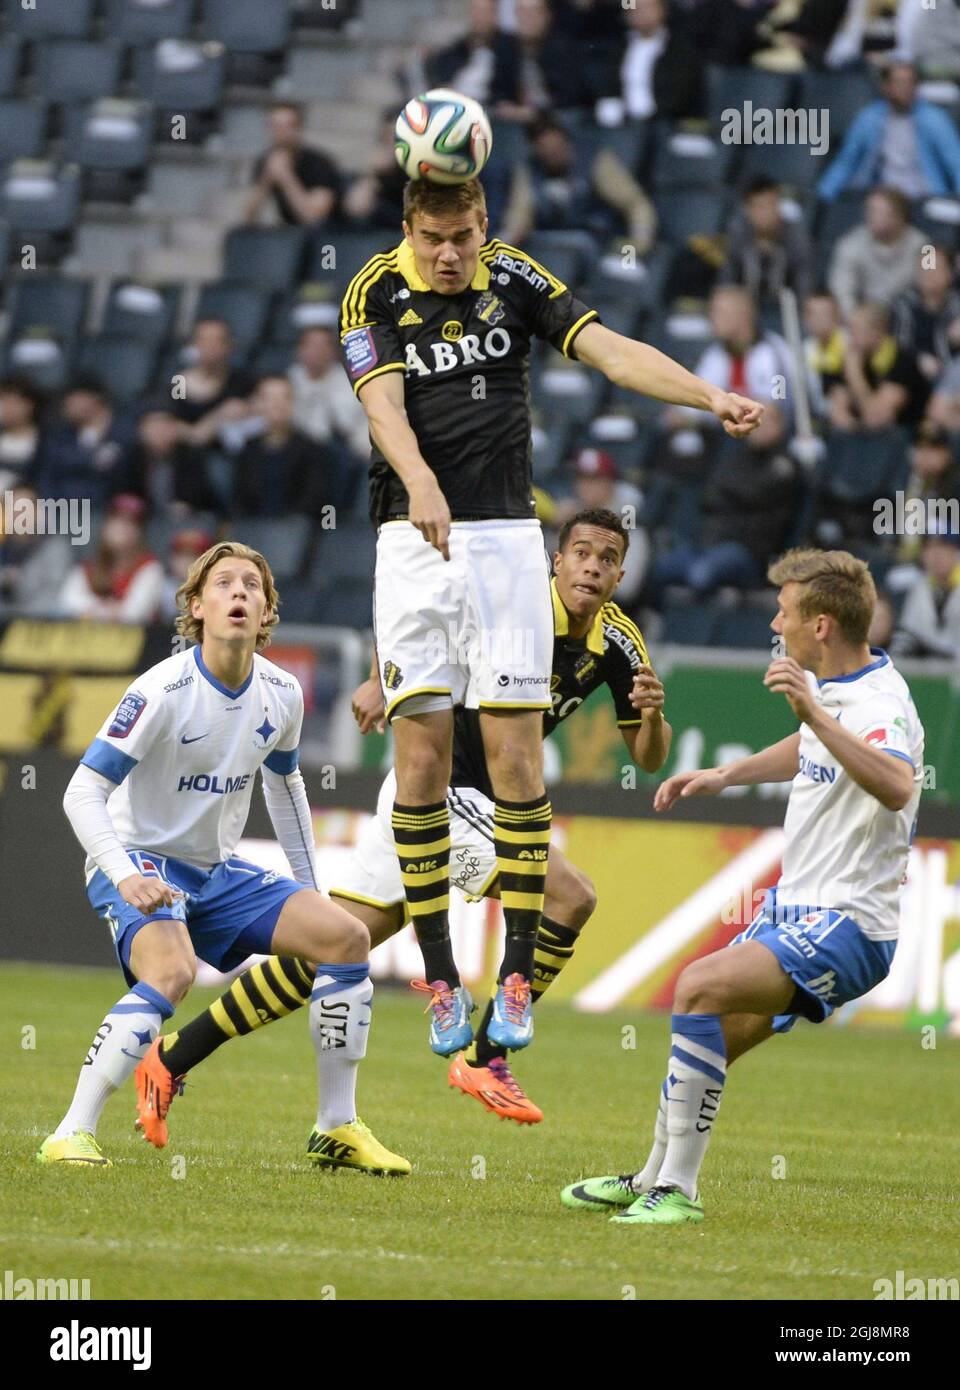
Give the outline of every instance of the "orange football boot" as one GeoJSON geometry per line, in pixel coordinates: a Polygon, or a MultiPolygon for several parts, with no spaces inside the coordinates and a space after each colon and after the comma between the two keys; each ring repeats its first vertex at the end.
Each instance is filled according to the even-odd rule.
{"type": "Polygon", "coordinates": [[[490,1112],[523,1124],[534,1124],[543,1120],[543,1113],[525,1094],[515,1079],[505,1059],[493,1058],[487,1067],[471,1067],[465,1062],[464,1054],[460,1053],[452,1060],[448,1075],[449,1085],[477,1099],[490,1112]]]}
{"type": "Polygon", "coordinates": [[[175,1095],[183,1093],[185,1076],[174,1077],[161,1059],[160,1052],[161,1039],[158,1035],[135,1070],[135,1080],[138,1118],[136,1126],[154,1147],[162,1148],[167,1145],[169,1136],[166,1116],[175,1095]]]}

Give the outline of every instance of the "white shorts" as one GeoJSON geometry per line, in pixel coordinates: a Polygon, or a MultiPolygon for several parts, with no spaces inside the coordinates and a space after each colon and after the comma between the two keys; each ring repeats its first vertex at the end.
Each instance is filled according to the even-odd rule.
{"type": "Polygon", "coordinates": [[[375,581],[375,633],[387,718],[464,704],[469,684],[471,706],[515,709],[549,709],[554,632],[548,568],[540,524],[534,519],[453,522],[447,562],[408,520],[384,522],[378,536],[375,581]]]}
{"type": "MultiPolygon", "coordinates": [[[[381,786],[376,813],[366,824],[361,832],[346,869],[342,871],[328,889],[329,894],[383,908],[405,902],[405,898],[392,827],[392,814],[397,788],[395,772],[391,770],[381,786]]],[[[475,788],[448,788],[447,802],[450,812],[450,881],[469,902],[485,897],[498,872],[494,840],[494,803],[475,788]]]]}

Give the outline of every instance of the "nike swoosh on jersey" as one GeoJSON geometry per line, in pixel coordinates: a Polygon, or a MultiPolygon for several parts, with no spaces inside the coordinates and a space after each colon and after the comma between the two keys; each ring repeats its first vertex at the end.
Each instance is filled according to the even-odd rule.
{"type": "Polygon", "coordinates": [[[209,735],[209,730],[207,733],[190,738],[186,736],[181,736],[181,744],[189,744],[202,739],[209,735]]]}

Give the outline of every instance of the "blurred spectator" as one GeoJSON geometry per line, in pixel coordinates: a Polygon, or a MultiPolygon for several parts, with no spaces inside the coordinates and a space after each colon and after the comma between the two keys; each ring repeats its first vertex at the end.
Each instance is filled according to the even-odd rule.
{"type": "Polygon", "coordinates": [[[918,573],[904,600],[897,629],[891,642],[891,652],[901,656],[932,656],[957,660],[960,655],[960,531],[947,530],[940,534],[927,536],[923,542],[922,557],[923,573],[918,573]]]}
{"type": "Polygon", "coordinates": [[[516,35],[520,52],[520,75],[518,101],[502,101],[495,111],[500,118],[528,122],[552,108],[567,109],[591,105],[593,92],[583,54],[576,43],[556,25],[548,0],[515,0],[516,35]]]}
{"type": "Polygon", "coordinates": [[[255,417],[261,424],[261,432],[246,442],[235,459],[233,500],[235,515],[271,517],[294,511],[318,516],[322,507],[330,502],[327,461],[324,449],[295,428],[293,419],[294,397],[292,384],[285,376],[272,375],[261,379],[250,401],[255,417]]]}
{"type": "Polygon", "coordinates": [[[557,500],[552,510],[550,526],[559,530],[568,519],[584,508],[606,508],[620,516],[626,529],[630,530],[630,543],[624,561],[624,574],[617,591],[617,602],[626,607],[631,606],[639,597],[649,563],[650,546],[646,532],[636,526],[642,502],[642,493],[632,484],[619,478],[615,461],[607,452],[594,448],[582,448],[573,459],[574,479],[573,496],[557,500]]]}
{"type": "Polygon", "coordinates": [[[170,540],[164,575],[158,620],[165,623],[172,623],[178,615],[176,596],[177,590],[186,581],[191,564],[214,543],[214,537],[201,529],[188,527],[174,533],[170,540]]]}
{"type": "Polygon", "coordinates": [[[316,227],[330,220],[336,211],[341,191],[341,175],[335,163],[327,154],[303,144],[303,113],[295,103],[281,102],[270,108],[266,116],[271,146],[256,162],[253,175],[254,185],[246,206],[245,215],[248,222],[257,221],[267,200],[271,198],[281,219],[287,224],[316,227]]]}
{"type": "Polygon", "coordinates": [[[498,0],[471,0],[469,8],[469,30],[465,36],[446,47],[427,56],[425,67],[429,87],[448,87],[470,96],[491,109],[502,103],[516,103],[520,97],[520,47],[516,36],[501,30],[498,23],[498,0]]]}
{"type": "Polygon", "coordinates": [[[868,643],[871,648],[887,649],[891,643],[896,621],[896,614],[890,599],[885,593],[879,590],[867,637],[868,643]]]}
{"type": "Polygon", "coordinates": [[[937,383],[928,405],[928,413],[930,418],[952,434],[960,433],[960,358],[955,358],[937,383]]]}
{"type": "MultiPolygon", "coordinates": [[[[954,460],[949,437],[944,429],[930,420],[923,420],[916,430],[910,455],[910,472],[904,492],[905,504],[914,499],[921,499],[924,503],[953,499],[960,508],[960,466],[954,460]]],[[[898,544],[897,557],[898,562],[909,562],[919,558],[922,546],[922,537],[918,535],[905,535],[898,544]]]]}
{"type": "Polygon", "coordinates": [[[232,364],[234,345],[231,330],[224,320],[209,318],[196,321],[186,355],[192,364],[183,373],[183,396],[175,399],[174,410],[180,420],[190,427],[185,433],[186,441],[197,445],[206,444],[215,438],[222,425],[244,418],[249,412],[247,399],[254,386],[253,374],[232,364]]]}
{"type": "Polygon", "coordinates": [[[383,115],[379,137],[375,144],[368,171],[354,180],[345,193],[341,211],[356,226],[365,230],[385,229],[396,239],[403,217],[403,193],[406,177],[396,159],[394,149],[394,132],[397,113],[392,108],[383,115]]]}
{"type": "Polygon", "coordinates": [[[672,549],[653,564],[650,590],[651,602],[659,606],[666,585],[685,585],[693,588],[700,599],[726,584],[744,588],[763,584],[768,559],[785,547],[801,492],[797,465],[786,449],[786,418],[776,404],[767,404],[761,424],[744,441],[725,440],[717,462],[706,483],[701,500],[703,523],[699,540],[678,539],[672,549]]]}
{"type": "Polygon", "coordinates": [[[30,485],[16,484],[0,493],[0,609],[11,610],[22,616],[55,616],[59,610],[59,596],[72,561],[70,540],[65,536],[41,533],[36,511],[37,493],[30,485]]]}
{"type": "MultiPolygon", "coordinates": [[[[759,401],[770,401],[783,383],[788,398],[780,400],[781,409],[790,409],[789,392],[792,370],[786,345],[779,335],[758,330],[755,305],[749,293],[740,287],[729,286],[716,289],[710,299],[710,320],[715,342],[706,349],[695,368],[696,374],[722,390],[737,392],[759,401]]],[[[668,429],[675,430],[700,426],[710,428],[717,424],[715,417],[687,407],[670,407],[663,418],[668,429]]]]}
{"type": "Polygon", "coordinates": [[[960,354],[960,289],[956,286],[952,251],[942,244],[932,244],[921,253],[916,269],[914,284],[894,301],[893,308],[896,336],[901,345],[916,355],[920,369],[929,382],[936,380],[954,356],[960,354]]]}
{"type": "Polygon", "coordinates": [[[134,429],[132,423],[115,412],[107,392],[98,378],[77,376],[67,389],[60,406],[61,424],[42,437],[35,461],[34,477],[39,494],[47,497],[86,498],[94,510],[101,510],[111,496],[130,487],[134,429]]]}
{"type": "Polygon", "coordinates": [[[326,443],[335,437],[346,445],[357,460],[368,464],[370,452],[369,430],[365,412],[356,397],[340,362],[336,338],[332,330],[322,326],[309,326],[302,331],[298,340],[296,357],[287,374],[293,389],[293,418],[295,427],[314,441],[326,443]]]}
{"type": "Polygon", "coordinates": [[[960,195],[960,134],[945,110],[916,96],[916,74],[911,64],[893,61],[887,66],[882,85],[882,98],[861,109],[847,133],[839,153],[820,181],[817,193],[827,202],[850,190],[863,190],[879,185],[898,190],[906,199],[915,200],[934,195],[960,195]]]}
{"type": "Polygon", "coordinates": [[[848,318],[855,306],[867,299],[888,304],[911,285],[923,246],[929,243],[919,228],[909,225],[909,204],[902,194],[893,189],[885,188],[873,192],[866,198],[864,222],[841,237],[834,248],[829,275],[829,283],[844,318],[848,318]]]}
{"type": "Polygon", "coordinates": [[[38,419],[42,404],[42,396],[27,378],[8,377],[0,381],[0,492],[29,477],[37,454],[40,441],[38,419]]]}
{"type": "Polygon", "coordinates": [[[833,386],[843,384],[843,368],[848,336],[841,325],[838,307],[832,294],[825,290],[817,290],[808,296],[803,306],[804,324],[808,335],[804,341],[805,357],[813,388],[812,392],[811,407],[816,415],[824,419],[829,413],[829,393],[833,386]]]}
{"type": "Polygon", "coordinates": [[[831,426],[839,430],[887,429],[900,425],[914,425],[922,418],[929,394],[929,386],[923,377],[912,354],[899,346],[891,331],[891,313],[885,305],[869,302],[858,307],[850,317],[850,338],[844,361],[843,383],[834,385],[829,392],[831,426]]]}
{"type": "Polygon", "coordinates": [[[719,277],[719,283],[742,285],[762,308],[779,308],[779,293],[784,288],[792,289],[802,301],[812,286],[812,254],[807,232],[801,222],[786,221],[782,213],[779,188],[775,180],[759,175],[744,188],[740,207],[729,227],[729,253],[719,277]]]}
{"type": "Polygon", "coordinates": [[[101,531],[98,546],[93,559],[75,566],[67,577],[60,598],[60,607],[69,617],[132,623],[150,623],[157,617],[163,586],[163,569],[159,561],[146,547],[144,536],[145,504],[140,497],[122,493],[113,500],[101,531]]]}
{"type": "MultiPolygon", "coordinates": [[[[635,4],[624,10],[625,32],[621,46],[613,61],[598,77],[596,95],[607,102],[617,98],[620,104],[619,114],[639,121],[656,118],[677,119],[699,115],[703,109],[703,78],[701,57],[680,26],[673,23],[662,0],[635,0],[635,4]]],[[[609,116],[613,117],[614,109],[609,107],[609,116]]]]}
{"type": "Polygon", "coordinates": [[[206,476],[206,458],[203,450],[193,448],[184,440],[185,426],[177,417],[169,401],[162,399],[148,403],[141,416],[138,427],[138,439],[133,458],[133,490],[144,498],[152,516],[183,516],[194,510],[216,510],[217,500],[206,476]]]}
{"type": "Polygon", "coordinates": [[[627,236],[641,257],[650,248],[656,228],[656,214],[642,188],[619,158],[611,150],[604,150],[585,163],[567,129],[555,117],[541,116],[527,128],[531,148],[529,161],[515,165],[511,195],[505,216],[503,238],[512,245],[520,244],[532,230],[561,230],[578,233],[583,238],[585,254],[592,256],[614,235],[627,236]]]}
{"type": "MultiPolygon", "coordinates": [[[[848,0],[789,0],[775,6],[761,21],[757,28],[761,38],[772,41],[772,48],[756,52],[751,59],[755,65],[769,70],[789,72],[808,67],[822,67],[849,9],[848,0]]],[[[851,45],[851,52],[858,53],[860,47],[851,45]]],[[[861,0],[854,0],[856,6],[861,7],[861,0]]],[[[862,32],[858,37],[862,43],[862,32]]]]}
{"type": "Polygon", "coordinates": [[[927,78],[960,79],[960,17],[956,1],[931,5],[930,0],[900,0],[897,15],[897,31],[896,50],[911,60],[922,75],[927,78]]]}

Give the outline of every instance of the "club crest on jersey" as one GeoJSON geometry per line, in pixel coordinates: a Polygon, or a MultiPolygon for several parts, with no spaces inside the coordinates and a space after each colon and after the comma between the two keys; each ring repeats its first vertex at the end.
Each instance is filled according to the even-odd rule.
{"type": "Polygon", "coordinates": [[[138,692],[131,691],[124,696],[119,705],[113,720],[108,730],[108,736],[115,738],[126,738],[133,729],[146,706],[148,702],[146,698],[138,692]]]}
{"type": "Polygon", "coordinates": [[[384,661],[383,672],[383,682],[386,689],[391,690],[397,689],[402,682],[403,678],[401,669],[390,660],[384,661]]]}
{"type": "Polygon", "coordinates": [[[258,748],[265,748],[268,744],[272,736],[277,732],[276,727],[270,723],[268,712],[265,707],[264,718],[262,723],[254,732],[260,742],[255,741],[254,746],[258,748]]]}
{"type": "Polygon", "coordinates": [[[574,676],[578,683],[583,683],[588,679],[595,669],[596,665],[596,661],[593,655],[589,653],[585,653],[577,662],[574,669],[574,676]]]}
{"type": "Polygon", "coordinates": [[[505,315],[506,311],[502,301],[489,290],[481,294],[476,302],[476,312],[481,321],[492,326],[500,322],[505,315]]]}

